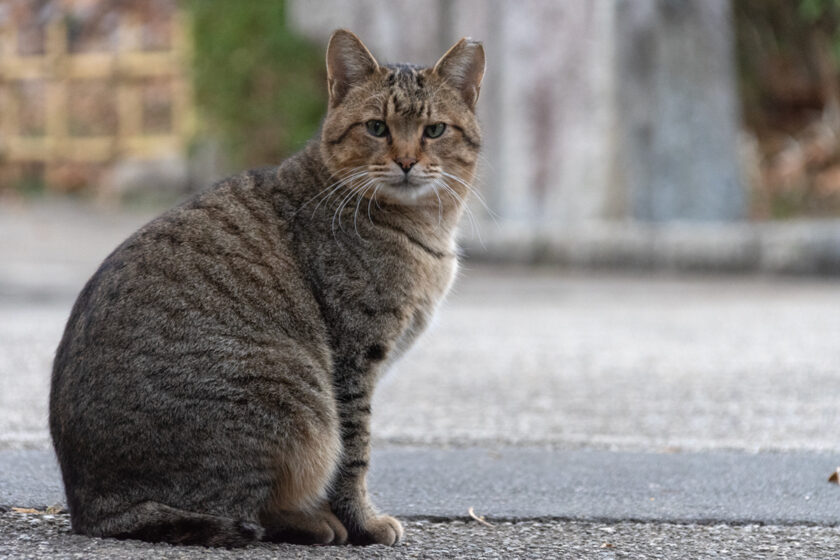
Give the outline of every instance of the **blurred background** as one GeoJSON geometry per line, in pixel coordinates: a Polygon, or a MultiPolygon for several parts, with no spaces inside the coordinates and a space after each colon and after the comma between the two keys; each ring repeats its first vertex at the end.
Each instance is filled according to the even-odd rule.
{"type": "Polygon", "coordinates": [[[401,367],[412,372],[380,392],[376,433],[392,442],[503,440],[655,446],[840,449],[836,433],[840,387],[840,292],[834,275],[840,274],[840,0],[0,0],[0,444],[46,445],[45,406],[51,360],[72,302],[97,265],[120,241],[162,209],[226,175],[249,167],[277,164],[316,133],[326,104],[324,50],[331,30],[343,26],[356,32],[380,60],[431,64],[462,35],[483,40],[489,61],[478,107],[485,135],[478,190],[462,229],[465,271],[435,333],[401,367]]]}
{"type": "Polygon", "coordinates": [[[490,260],[596,265],[828,271],[840,269],[833,218],[840,216],[840,2],[833,0],[594,0],[587,2],[479,0],[302,0],[231,2],[216,0],[5,0],[0,5],[0,201],[4,206],[61,198],[115,207],[164,206],[238,169],[278,163],[316,133],[325,104],[323,52],[330,31],[340,26],[355,30],[381,60],[430,64],[462,35],[484,40],[489,60],[479,108],[486,139],[479,187],[487,206],[474,201],[473,218],[463,233],[467,253],[490,260]]]}

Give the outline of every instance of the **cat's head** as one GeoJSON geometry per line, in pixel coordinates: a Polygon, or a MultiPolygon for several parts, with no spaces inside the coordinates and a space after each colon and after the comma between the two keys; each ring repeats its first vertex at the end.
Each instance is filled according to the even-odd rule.
{"type": "Polygon", "coordinates": [[[339,29],[331,37],[327,51],[329,106],[321,137],[321,153],[334,183],[361,196],[407,205],[449,204],[459,206],[468,193],[473,178],[480,145],[480,133],[475,113],[475,108],[485,67],[484,49],[480,43],[462,38],[430,69],[405,64],[380,65],[355,34],[339,29]]]}

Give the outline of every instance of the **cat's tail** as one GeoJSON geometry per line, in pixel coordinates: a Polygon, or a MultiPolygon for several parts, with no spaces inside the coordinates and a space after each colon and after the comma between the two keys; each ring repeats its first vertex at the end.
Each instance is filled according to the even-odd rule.
{"type": "Polygon", "coordinates": [[[174,508],[154,501],[147,501],[135,505],[119,513],[107,517],[89,527],[77,528],[78,532],[98,537],[110,537],[120,539],[136,539],[151,542],[163,542],[175,544],[233,548],[245,546],[260,540],[264,532],[262,526],[257,523],[213,515],[192,512],[174,508]]]}

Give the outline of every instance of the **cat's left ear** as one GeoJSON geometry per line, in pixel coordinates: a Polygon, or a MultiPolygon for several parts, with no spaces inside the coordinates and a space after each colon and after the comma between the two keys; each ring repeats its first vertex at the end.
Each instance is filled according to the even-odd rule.
{"type": "Polygon", "coordinates": [[[352,86],[362,81],[378,70],[379,65],[370,52],[355,34],[342,28],[333,33],[328,44],[326,60],[330,106],[334,107],[339,104],[352,86]]]}
{"type": "Polygon", "coordinates": [[[485,55],[483,45],[479,42],[466,38],[462,38],[444,54],[434,67],[433,71],[460,92],[465,102],[473,109],[478,98],[485,67],[485,55]]]}

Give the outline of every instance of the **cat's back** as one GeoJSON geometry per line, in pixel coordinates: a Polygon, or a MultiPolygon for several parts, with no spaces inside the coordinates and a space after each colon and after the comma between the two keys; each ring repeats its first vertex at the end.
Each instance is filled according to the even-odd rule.
{"type": "Polygon", "coordinates": [[[288,238],[285,221],[275,212],[268,194],[277,185],[279,171],[275,168],[246,172],[223,181],[145,225],[108,256],[80,294],[72,312],[54,362],[54,390],[61,392],[65,385],[102,384],[124,387],[132,377],[164,369],[172,379],[192,371],[210,373],[220,360],[254,345],[281,346],[290,338],[307,341],[315,358],[326,368],[328,362],[321,347],[325,336],[317,321],[318,309],[306,286],[288,238]]]}
{"type": "Polygon", "coordinates": [[[106,337],[140,329],[147,325],[155,331],[169,327],[207,328],[224,327],[239,331],[266,326],[274,306],[296,301],[288,292],[294,289],[300,274],[286,235],[284,221],[274,213],[271,203],[263,194],[265,184],[277,181],[277,168],[248,172],[226,179],[148,223],[122,243],[102,264],[81,293],[71,317],[71,327],[81,318],[88,330],[98,325],[107,331],[96,333],[106,337]],[[251,312],[258,309],[269,316],[259,317],[251,312]],[[231,313],[232,308],[240,309],[241,313],[231,313]]]}

